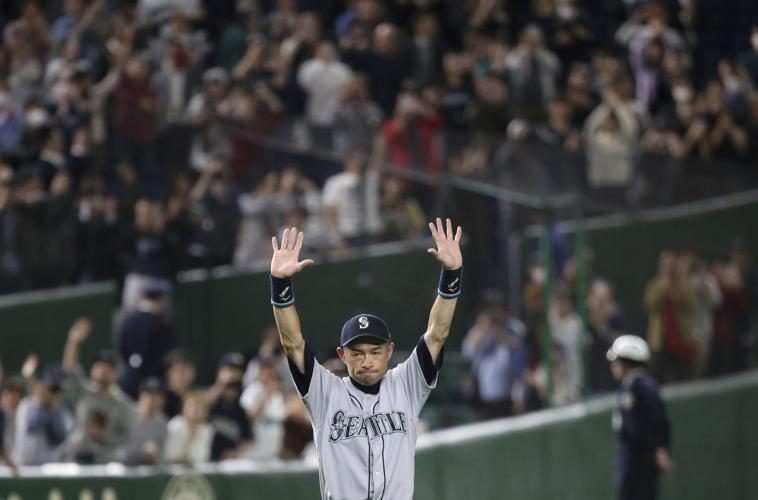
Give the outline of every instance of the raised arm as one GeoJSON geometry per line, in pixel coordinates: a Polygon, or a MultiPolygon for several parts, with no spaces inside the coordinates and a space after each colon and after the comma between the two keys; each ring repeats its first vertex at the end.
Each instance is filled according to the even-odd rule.
{"type": "Polygon", "coordinates": [[[441,219],[437,218],[436,223],[429,223],[429,227],[437,248],[430,248],[428,252],[436,257],[443,267],[438,290],[438,295],[432,307],[429,317],[428,326],[424,338],[433,360],[436,363],[449,333],[457,301],[457,297],[460,293],[461,289],[462,254],[460,248],[460,240],[463,233],[459,225],[454,233],[451,220],[447,219],[445,228],[441,219]]]}
{"type": "Polygon", "coordinates": [[[305,373],[305,362],[304,357],[305,343],[301,330],[299,318],[294,303],[294,296],[292,288],[291,278],[305,267],[313,263],[312,259],[298,260],[303,241],[303,234],[294,227],[285,229],[280,246],[276,237],[272,238],[273,255],[271,263],[271,272],[272,302],[275,320],[279,333],[282,346],[289,359],[294,363],[301,373],[305,373]]]}
{"type": "Polygon", "coordinates": [[[79,360],[79,350],[80,346],[90,335],[92,328],[91,320],[83,317],[76,320],[72,325],[68,333],[67,341],[64,348],[62,364],[64,370],[71,372],[80,372],[81,368],[79,360]]]}

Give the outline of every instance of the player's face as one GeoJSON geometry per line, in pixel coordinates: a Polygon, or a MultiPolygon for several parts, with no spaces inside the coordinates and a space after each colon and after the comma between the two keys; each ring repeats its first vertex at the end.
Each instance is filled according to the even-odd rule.
{"type": "Polygon", "coordinates": [[[363,385],[373,385],[383,378],[387,371],[389,359],[390,359],[394,350],[394,343],[375,344],[365,343],[356,343],[345,347],[340,347],[337,351],[340,357],[347,367],[349,375],[358,382],[363,385]]]}

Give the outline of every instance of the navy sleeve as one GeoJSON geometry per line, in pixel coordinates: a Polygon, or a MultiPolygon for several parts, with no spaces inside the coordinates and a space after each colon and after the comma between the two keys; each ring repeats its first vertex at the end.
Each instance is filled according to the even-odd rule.
{"type": "Polygon", "coordinates": [[[433,362],[431,354],[425,341],[424,335],[422,335],[417,346],[417,354],[418,360],[426,381],[428,385],[431,385],[435,378],[443,363],[444,357],[444,345],[441,350],[436,363],[433,362]]]}
{"type": "Polygon", "coordinates": [[[661,398],[657,387],[652,384],[641,381],[636,386],[634,392],[639,401],[640,406],[639,410],[640,416],[640,436],[643,448],[652,451],[661,447],[669,449],[671,445],[670,425],[667,414],[664,402],[661,398]]]}
{"type": "Polygon", "coordinates": [[[288,358],[288,362],[291,373],[296,386],[301,397],[306,395],[308,392],[313,373],[315,360],[315,356],[307,343],[306,342],[304,350],[304,357],[305,373],[300,372],[297,366],[288,358]]]}

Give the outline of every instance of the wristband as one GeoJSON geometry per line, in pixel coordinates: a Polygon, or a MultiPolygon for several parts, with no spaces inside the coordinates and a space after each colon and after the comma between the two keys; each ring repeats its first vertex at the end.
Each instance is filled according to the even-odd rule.
{"type": "Polygon", "coordinates": [[[293,304],[294,302],[294,293],[292,285],[292,278],[279,278],[272,275],[270,276],[271,286],[271,304],[276,307],[283,308],[293,304]]]}
{"type": "Polygon", "coordinates": [[[450,270],[443,267],[441,271],[437,294],[444,298],[456,298],[461,292],[462,267],[455,270],[450,270]]]}

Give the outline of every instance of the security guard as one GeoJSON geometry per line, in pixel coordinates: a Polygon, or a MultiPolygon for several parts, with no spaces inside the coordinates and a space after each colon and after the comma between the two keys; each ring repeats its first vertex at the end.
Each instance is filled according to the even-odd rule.
{"type": "Polygon", "coordinates": [[[650,359],[650,350],[644,339],[633,335],[624,335],[617,338],[607,353],[607,358],[611,363],[611,370],[616,380],[620,382],[620,390],[617,409],[613,412],[613,427],[617,437],[616,484],[619,500],[654,500],[658,498],[660,472],[669,470],[674,466],[669,456],[670,442],[670,428],[665,406],[660,396],[658,386],[652,377],[645,371],[644,366],[650,359]]]}

